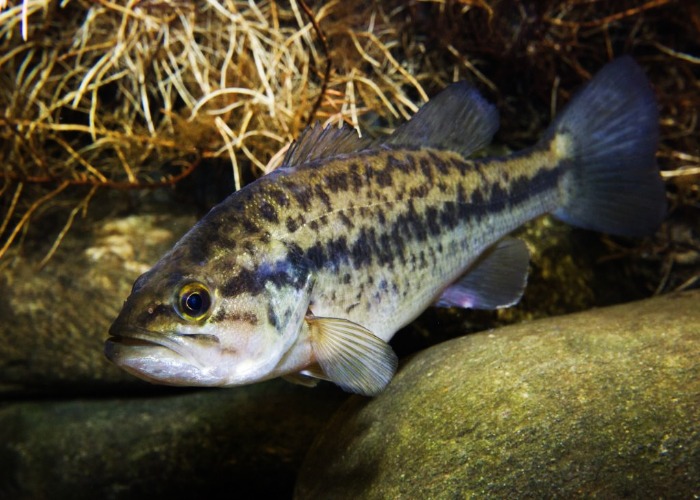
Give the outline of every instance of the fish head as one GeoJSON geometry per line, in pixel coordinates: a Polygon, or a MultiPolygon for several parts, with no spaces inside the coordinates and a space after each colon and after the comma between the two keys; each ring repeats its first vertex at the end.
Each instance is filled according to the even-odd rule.
{"type": "Polygon", "coordinates": [[[182,242],[149,271],[137,279],[119,315],[111,326],[105,348],[106,357],[128,372],[150,382],[171,385],[194,386],[222,386],[246,384],[278,376],[276,370],[298,337],[309,303],[310,274],[290,260],[287,251],[268,248],[204,262],[191,259],[182,248],[188,246],[182,242]]]}

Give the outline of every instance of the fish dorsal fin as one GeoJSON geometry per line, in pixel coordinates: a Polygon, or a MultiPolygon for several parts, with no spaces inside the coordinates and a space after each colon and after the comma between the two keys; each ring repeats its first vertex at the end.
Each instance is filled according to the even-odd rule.
{"type": "Polygon", "coordinates": [[[344,124],[339,128],[333,125],[321,126],[318,122],[312,126],[306,128],[292,144],[287,152],[280,168],[298,167],[316,160],[333,157],[366,149],[372,144],[372,140],[368,138],[361,138],[355,129],[344,124]]]}
{"type": "Polygon", "coordinates": [[[399,363],[397,357],[389,345],[362,326],[345,319],[307,316],[306,320],[309,326],[314,355],[326,378],[347,391],[372,397],[382,391],[391,380],[399,363]]]}
{"type": "Polygon", "coordinates": [[[497,109],[485,100],[475,88],[463,81],[449,86],[430,100],[407,122],[398,127],[393,134],[383,141],[386,145],[396,147],[423,147],[455,151],[466,157],[489,144],[499,125],[499,119],[497,109]]]}
{"type": "Polygon", "coordinates": [[[457,307],[477,309],[494,309],[508,307],[518,302],[522,296],[527,280],[529,257],[528,249],[522,240],[511,238],[504,238],[486,251],[480,257],[457,282],[449,286],[443,293],[435,305],[439,307],[457,307]]]}

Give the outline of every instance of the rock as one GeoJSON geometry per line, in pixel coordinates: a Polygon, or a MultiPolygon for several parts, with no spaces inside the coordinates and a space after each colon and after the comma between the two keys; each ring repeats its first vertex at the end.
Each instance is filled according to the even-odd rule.
{"type": "Polygon", "coordinates": [[[39,269],[37,256],[17,257],[3,267],[0,273],[0,289],[11,290],[0,303],[0,368],[0,392],[53,391],[102,391],[108,386],[128,384],[135,386],[147,386],[107,361],[102,353],[109,326],[118,313],[136,278],[150,267],[195,221],[194,216],[171,214],[155,215],[144,215],[105,219],[99,223],[94,222],[68,232],[57,252],[44,268],[39,269]]]}
{"type": "Polygon", "coordinates": [[[58,499],[226,498],[247,497],[290,498],[301,461],[315,434],[347,396],[330,385],[312,390],[278,380],[240,388],[199,391],[172,391],[171,395],[159,397],[6,402],[0,405],[0,498],[25,499],[47,498],[58,499]]]}
{"type": "Polygon", "coordinates": [[[582,497],[663,497],[694,498],[700,488],[700,290],[565,316],[539,320],[453,340],[423,351],[404,364],[386,391],[374,400],[354,396],[339,411],[313,445],[302,468],[296,491],[297,498],[499,498],[582,497]]]}

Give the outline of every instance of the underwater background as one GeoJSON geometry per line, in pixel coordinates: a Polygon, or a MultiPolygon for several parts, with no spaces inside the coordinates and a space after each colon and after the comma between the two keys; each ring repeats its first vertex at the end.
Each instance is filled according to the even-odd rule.
{"type": "Polygon", "coordinates": [[[470,0],[357,2],[148,1],[111,2],[26,0],[9,2],[0,11],[0,285],[0,464],[0,495],[4,498],[117,498],[267,495],[283,499],[316,497],[577,496],[691,498],[700,494],[700,137],[697,126],[700,106],[700,5],[691,0],[563,1],[470,0]],[[628,53],[646,70],[659,102],[661,135],[657,159],[668,190],[669,216],[655,235],[637,241],[573,229],[549,217],[540,218],[518,232],[531,251],[530,277],[523,300],[514,308],[492,311],[429,309],[390,342],[401,358],[399,375],[386,393],[372,400],[349,396],[328,383],[310,390],[277,380],[228,390],[173,389],[149,385],[122,372],[103,357],[103,341],[134,281],[215,203],[278,165],[287,146],[308,124],[344,122],[374,137],[388,133],[451,81],[468,80],[499,109],[502,124],[489,153],[506,153],[532,145],[573,92],[609,60],[628,53]]]}

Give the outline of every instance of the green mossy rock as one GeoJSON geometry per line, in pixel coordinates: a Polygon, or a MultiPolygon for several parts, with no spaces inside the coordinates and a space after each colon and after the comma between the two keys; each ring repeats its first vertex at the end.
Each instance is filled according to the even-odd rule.
{"type": "Polygon", "coordinates": [[[0,404],[0,499],[80,499],[227,498],[289,498],[303,457],[315,435],[347,396],[330,386],[310,390],[280,380],[240,388],[199,391],[176,391],[157,397],[122,397],[44,401],[8,401],[0,404]]]}
{"type": "Polygon", "coordinates": [[[375,399],[354,397],[344,405],[311,448],[297,484],[297,498],[490,498],[577,497],[669,497],[692,498],[700,493],[700,290],[576,314],[540,320],[464,337],[429,348],[404,364],[386,391],[375,399]]]}

